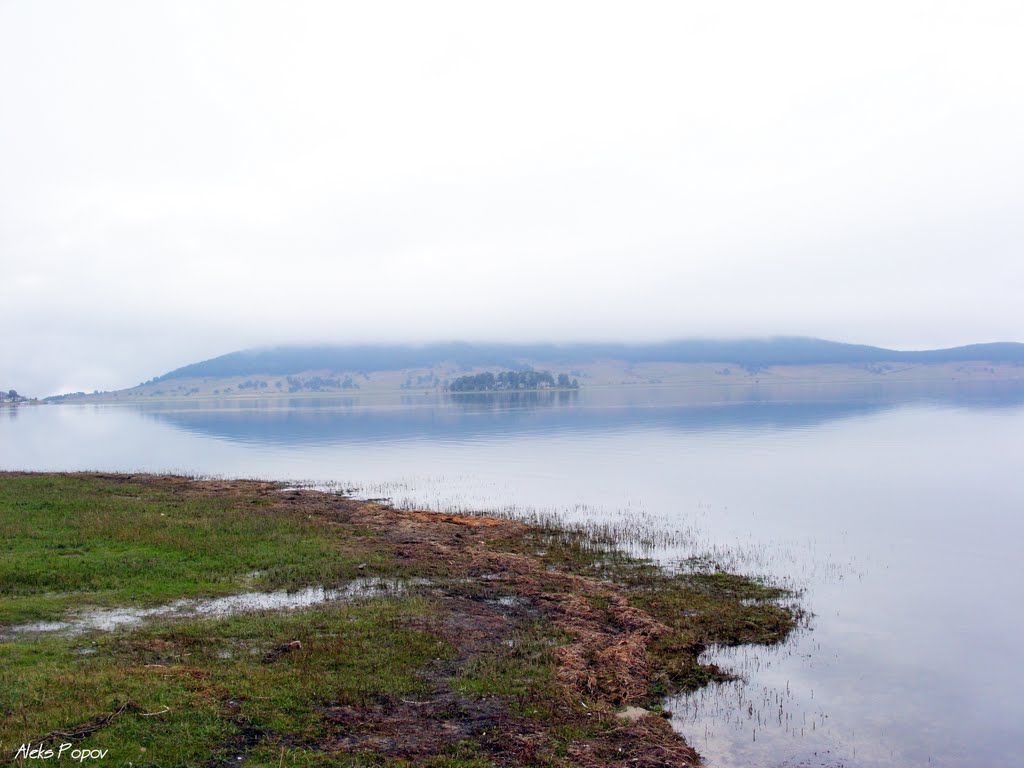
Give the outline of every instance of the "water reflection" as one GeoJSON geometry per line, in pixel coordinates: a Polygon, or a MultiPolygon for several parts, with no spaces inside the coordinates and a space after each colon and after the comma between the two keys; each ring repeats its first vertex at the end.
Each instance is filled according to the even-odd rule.
{"type": "Polygon", "coordinates": [[[825,385],[810,387],[751,387],[607,389],[592,392],[570,391],[403,395],[397,398],[361,396],[194,401],[137,405],[144,416],[189,432],[234,441],[281,445],[444,438],[474,440],[490,436],[542,432],[608,432],[645,426],[689,432],[716,431],[724,429],[799,429],[887,410],[904,404],[924,401],[982,408],[1009,407],[1024,403],[1024,386],[985,382],[975,385],[903,385],[898,387],[825,385]]]}
{"type": "MultiPolygon", "coordinates": [[[[184,599],[156,607],[125,607],[83,609],[59,621],[37,622],[11,626],[0,633],[0,640],[35,634],[54,634],[71,637],[92,632],[111,632],[126,626],[136,626],[151,620],[202,618],[220,618],[243,613],[288,610],[306,608],[328,602],[398,596],[406,592],[408,582],[395,579],[361,578],[350,581],[342,588],[310,587],[289,591],[239,593],[216,598],[184,599]]],[[[416,585],[424,582],[417,580],[416,585]]]]}
{"type": "Polygon", "coordinates": [[[814,616],[811,628],[780,649],[711,650],[717,661],[735,669],[745,680],[671,702],[677,726],[714,766],[942,766],[1015,764],[1024,709],[1024,670],[1015,662],[1024,616],[1013,610],[1024,575],[1018,544],[1024,533],[1024,487],[1019,480],[1024,444],[1024,383],[883,385],[581,390],[575,397],[484,395],[449,397],[417,394],[183,402],[109,407],[51,406],[30,408],[0,422],[0,468],[176,471],[359,484],[365,493],[427,508],[503,508],[517,514],[549,508],[574,519],[642,521],[670,532],[673,544],[651,554],[668,559],[703,550],[741,570],[793,578],[814,616]]]}
{"type": "Polygon", "coordinates": [[[563,406],[578,403],[579,390],[533,390],[529,391],[478,392],[451,393],[443,396],[444,401],[454,406],[460,406],[469,411],[482,410],[504,410],[510,408],[533,408],[558,405],[563,406]]]}

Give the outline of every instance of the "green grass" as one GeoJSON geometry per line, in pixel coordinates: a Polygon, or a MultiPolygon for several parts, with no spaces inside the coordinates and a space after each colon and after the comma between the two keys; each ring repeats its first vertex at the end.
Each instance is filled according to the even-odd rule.
{"type": "Polygon", "coordinates": [[[0,584],[0,624],[56,618],[71,607],[167,603],[172,598],[233,593],[246,589],[282,589],[314,584],[329,585],[345,582],[357,574],[358,565],[368,562],[378,574],[391,562],[355,525],[340,536],[297,516],[270,511],[268,500],[254,496],[188,498],[156,485],[111,482],[94,476],[5,476],[0,483],[0,584]]]}
{"type": "Polygon", "coordinates": [[[453,687],[464,695],[478,697],[501,696],[509,701],[511,712],[525,716],[544,719],[556,718],[565,706],[555,681],[555,662],[552,652],[554,648],[568,641],[568,636],[549,623],[533,622],[521,627],[493,644],[487,652],[475,656],[465,664],[453,681],[453,687]]]}
{"type": "Polygon", "coordinates": [[[320,706],[363,706],[385,696],[409,696],[426,690],[420,670],[435,660],[449,658],[452,649],[434,633],[421,627],[434,608],[421,598],[383,600],[290,613],[236,616],[228,619],[183,622],[93,638],[88,656],[76,652],[79,640],[64,638],[41,638],[0,643],[0,744],[9,745],[58,729],[71,727],[93,716],[113,711],[128,700],[138,706],[86,739],[89,748],[108,749],[116,764],[165,766],[202,764],[212,754],[230,757],[233,742],[243,731],[241,724],[261,732],[260,749],[277,764],[283,748],[288,765],[357,765],[361,762],[330,762],[310,748],[325,735],[320,706]],[[266,664],[261,661],[270,648],[298,639],[303,646],[266,664]]]}
{"type": "MultiPolygon", "coordinates": [[[[371,766],[409,765],[374,754],[328,754],[316,746],[325,734],[322,706],[363,706],[385,696],[409,696],[425,690],[424,667],[450,656],[451,648],[430,629],[438,608],[425,599],[411,596],[325,606],[294,612],[244,614],[222,619],[179,621],[75,638],[39,635],[0,642],[0,745],[4,751],[55,730],[71,728],[131,701],[131,709],[75,746],[109,750],[112,764],[166,766],[206,764],[213,757],[228,762],[248,728],[260,734],[259,743],[246,746],[247,765],[371,766]],[[297,639],[302,647],[264,664],[267,651],[297,639]]],[[[91,606],[160,604],[185,597],[318,585],[338,585],[362,575],[404,575],[411,567],[395,560],[367,529],[342,523],[324,525],[253,494],[188,495],[156,483],[133,483],[85,475],[0,476],[0,625],[58,618],[68,610],[91,606]]],[[[473,768],[489,764],[465,749],[433,761],[438,766],[473,768]]]]}
{"type": "Polygon", "coordinates": [[[0,640],[0,753],[13,754],[19,744],[132,705],[120,716],[75,745],[110,751],[111,764],[141,766],[229,765],[244,753],[246,766],[358,766],[484,768],[524,723],[537,738],[527,765],[564,765],[580,742],[614,744],[620,726],[605,703],[566,689],[557,681],[556,649],[574,641],[571,631],[557,626],[543,598],[520,598],[513,583],[475,579],[447,553],[482,547],[536,557],[543,566],[531,575],[543,593],[574,589],[568,572],[602,581],[584,597],[611,633],[617,632],[615,610],[622,596],[669,627],[649,649],[654,668],[648,705],[669,691],[692,688],[722,675],[695,662],[700,649],[712,643],[776,642],[793,627],[797,614],[779,604],[789,593],[753,579],[722,573],[667,574],[649,562],[623,555],[608,537],[556,526],[519,526],[441,531],[429,520],[387,539],[395,518],[364,516],[365,526],[345,522],[346,515],[318,516],[315,497],[292,507],[252,486],[223,493],[172,481],[69,475],[0,475],[0,626],[53,618],[91,606],[137,606],[167,603],[180,598],[316,585],[337,586],[360,576],[430,576],[430,585],[387,597],[273,613],[240,614],[220,619],[182,619],[72,637],[38,634],[0,640]],[[390,706],[423,704],[422,700],[453,702],[453,712],[475,712],[485,721],[500,710],[505,736],[483,733],[426,747],[414,760],[399,759],[400,750],[335,748],[332,741],[363,728],[361,717],[383,712],[371,727],[388,736],[390,706]],[[506,614],[484,610],[503,597],[515,598],[506,614]],[[355,721],[333,722],[331,712],[361,712],[355,721]],[[268,658],[268,653],[297,640],[301,646],[268,658]]]}

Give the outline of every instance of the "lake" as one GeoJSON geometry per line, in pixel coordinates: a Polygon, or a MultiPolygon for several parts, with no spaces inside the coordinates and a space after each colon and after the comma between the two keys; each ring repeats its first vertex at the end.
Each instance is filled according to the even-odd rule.
{"type": "Polygon", "coordinates": [[[800,603],[814,615],[781,647],[712,650],[707,657],[740,673],[744,679],[668,701],[674,724],[713,766],[921,766],[1006,765],[1018,763],[1024,710],[1024,669],[1016,653],[1024,624],[1018,602],[1024,577],[1020,545],[1024,528],[1024,382],[878,387],[813,386],[793,391],[616,388],[512,395],[394,395],[110,405],[64,405],[0,409],[0,469],[143,471],[268,478],[308,482],[424,509],[502,509],[522,516],[539,513],[629,525],[644,533],[634,546],[669,565],[707,552],[729,568],[773,578],[803,591],[800,603]]]}

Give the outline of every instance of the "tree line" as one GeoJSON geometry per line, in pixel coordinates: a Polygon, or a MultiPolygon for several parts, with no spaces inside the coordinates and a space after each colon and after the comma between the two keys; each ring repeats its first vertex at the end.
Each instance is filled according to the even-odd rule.
{"type": "Polygon", "coordinates": [[[453,392],[532,390],[548,388],[579,389],[578,381],[564,373],[559,373],[557,379],[548,371],[519,371],[509,370],[497,373],[487,372],[459,377],[448,383],[447,390],[453,392]]]}

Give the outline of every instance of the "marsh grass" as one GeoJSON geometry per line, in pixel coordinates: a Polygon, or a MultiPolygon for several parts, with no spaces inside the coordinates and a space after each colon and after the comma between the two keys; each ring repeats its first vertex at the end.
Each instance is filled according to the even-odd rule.
{"type": "Polygon", "coordinates": [[[137,766],[235,765],[300,766],[420,766],[468,768],[496,765],[574,766],[586,754],[643,762],[646,749],[679,757],[673,764],[692,764],[683,744],[662,722],[623,726],[613,715],[616,700],[598,691],[567,690],[559,665],[585,625],[612,642],[623,633],[624,604],[665,625],[664,634],[638,648],[642,703],[656,709],[664,695],[722,677],[718,670],[697,663],[706,646],[779,641],[795,625],[796,613],[783,604],[791,595],[777,586],[721,572],[707,561],[688,572],[670,572],[621,548],[624,529],[565,524],[554,518],[519,524],[436,523],[420,514],[400,519],[380,508],[313,494],[288,502],[275,486],[191,484],[183,479],[84,475],[0,475],[0,521],[9,533],[0,552],[0,626],[51,618],[90,606],[136,606],[261,589],[341,586],[356,578],[402,578],[408,589],[291,611],[238,614],[221,618],[163,618],[131,628],[75,636],[19,634],[0,641],[0,746],[10,754],[21,744],[129,706],[111,723],[82,738],[84,747],[109,750],[114,763],[137,766]],[[529,571],[486,580],[474,563],[531,563],[529,571]],[[585,613],[585,624],[572,624],[571,606],[585,613]]]}
{"type": "Polygon", "coordinates": [[[90,748],[109,748],[113,757],[140,765],[196,765],[215,757],[230,759],[239,730],[256,729],[267,745],[314,745],[325,735],[318,707],[326,703],[359,706],[383,696],[408,696],[423,690],[424,682],[417,672],[431,660],[448,656],[452,649],[432,632],[415,627],[432,609],[421,599],[394,599],[290,613],[258,615],[150,626],[136,631],[95,637],[90,655],[76,654],[74,641],[66,638],[38,638],[0,644],[0,709],[11,717],[0,729],[5,746],[20,740],[23,734],[43,734],[82,721],[84,713],[110,712],[126,701],[134,702],[134,710],[88,738],[90,748]],[[267,650],[300,638],[302,647],[272,663],[261,663],[267,650]]]}
{"type": "Polygon", "coordinates": [[[153,605],[184,597],[219,595],[254,589],[267,590],[341,584],[358,575],[358,565],[368,564],[377,573],[386,573],[395,565],[367,534],[354,525],[345,537],[327,537],[314,523],[294,515],[282,515],[267,499],[254,496],[186,496],[154,483],[113,483],[100,477],[84,475],[7,475],[0,484],[0,528],[5,532],[0,558],[0,625],[55,619],[70,609],[84,606],[153,605]]]}
{"type": "Polygon", "coordinates": [[[478,654],[462,667],[453,682],[453,687],[464,695],[479,697],[500,696],[510,700],[513,712],[530,717],[555,718],[557,709],[564,706],[563,697],[557,687],[552,651],[569,640],[565,632],[547,622],[530,622],[516,629],[506,637],[494,641],[486,653],[478,654]]]}
{"type": "MultiPolygon", "coordinates": [[[[599,578],[621,587],[633,606],[642,609],[669,628],[649,646],[654,668],[647,705],[655,708],[666,695],[694,690],[714,681],[733,680],[733,676],[714,665],[700,664],[699,656],[710,646],[727,647],[754,644],[774,644],[785,638],[807,618],[797,602],[798,593],[764,579],[724,572],[708,557],[698,559],[690,569],[668,570],[647,559],[625,553],[617,543],[630,532],[601,525],[592,528],[583,523],[563,527],[557,518],[550,518],[530,526],[522,535],[494,540],[491,545],[498,549],[534,555],[554,570],[599,578]]],[[[599,595],[587,597],[591,607],[600,611],[609,608],[599,595]]]]}

